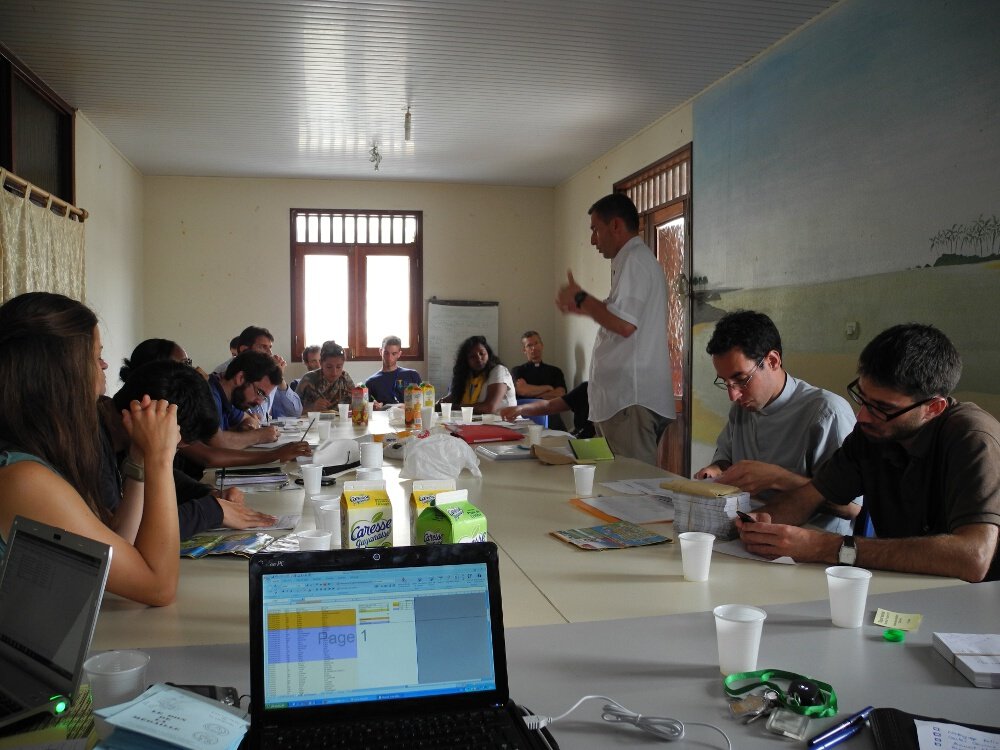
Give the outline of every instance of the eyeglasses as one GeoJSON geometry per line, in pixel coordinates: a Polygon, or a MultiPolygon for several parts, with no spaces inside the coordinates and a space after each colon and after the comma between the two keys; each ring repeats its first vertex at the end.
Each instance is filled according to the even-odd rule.
{"type": "Polygon", "coordinates": [[[713,381],[715,386],[724,390],[745,390],[747,386],[763,363],[765,358],[761,358],[747,376],[740,379],[728,380],[718,377],[713,381]]]}
{"type": "Polygon", "coordinates": [[[268,394],[254,383],[251,382],[244,385],[252,387],[254,391],[256,396],[262,400],[266,401],[268,397],[268,394]]]}
{"type": "Polygon", "coordinates": [[[867,409],[872,415],[885,422],[890,421],[922,405],[934,400],[935,396],[921,400],[901,409],[895,411],[889,412],[874,405],[865,399],[858,388],[859,379],[856,379],[847,385],[847,392],[851,399],[857,404],[867,409]]]}
{"type": "Polygon", "coordinates": [[[192,358],[188,357],[181,360],[180,361],[181,364],[185,365],[190,367],[193,366],[193,362],[192,358]]]}

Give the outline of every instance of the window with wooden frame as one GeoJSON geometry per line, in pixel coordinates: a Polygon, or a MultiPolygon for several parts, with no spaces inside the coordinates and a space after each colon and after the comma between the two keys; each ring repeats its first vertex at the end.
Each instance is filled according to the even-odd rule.
{"type": "Polygon", "coordinates": [[[379,360],[379,345],[385,336],[394,335],[401,339],[403,359],[423,359],[422,330],[422,211],[339,210],[335,209],[291,209],[292,355],[299,360],[303,348],[332,339],[347,349],[349,358],[356,360],[379,360]]]}
{"type": "Polygon", "coordinates": [[[0,165],[35,186],[71,204],[75,202],[73,162],[74,158],[73,109],[50,89],[4,47],[0,44],[0,165]]]}

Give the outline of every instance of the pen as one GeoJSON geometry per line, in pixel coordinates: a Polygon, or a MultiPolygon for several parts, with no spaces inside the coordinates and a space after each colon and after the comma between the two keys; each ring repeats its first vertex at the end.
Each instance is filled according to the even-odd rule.
{"type": "Polygon", "coordinates": [[[809,750],[823,750],[836,744],[848,738],[860,730],[873,708],[869,706],[848,717],[843,721],[808,740],[806,745],[809,750]]]}
{"type": "Polygon", "coordinates": [[[315,417],[309,424],[301,437],[299,442],[304,442],[307,434],[314,424],[316,420],[315,421],[315,417]]]}
{"type": "Polygon", "coordinates": [[[736,512],[738,517],[745,523],[754,523],[756,520],[744,512],[737,510],[736,512]]]}

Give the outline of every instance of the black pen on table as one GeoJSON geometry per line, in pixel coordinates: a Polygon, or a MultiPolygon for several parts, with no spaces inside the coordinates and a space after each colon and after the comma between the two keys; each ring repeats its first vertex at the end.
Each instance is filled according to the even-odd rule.
{"type": "Polygon", "coordinates": [[[843,721],[808,740],[806,746],[810,750],[824,750],[850,738],[863,728],[864,724],[872,710],[873,706],[869,706],[848,717],[843,721]]]}
{"type": "Polygon", "coordinates": [[[307,434],[312,427],[316,420],[314,417],[313,420],[309,424],[301,437],[299,442],[304,442],[307,434]]]}

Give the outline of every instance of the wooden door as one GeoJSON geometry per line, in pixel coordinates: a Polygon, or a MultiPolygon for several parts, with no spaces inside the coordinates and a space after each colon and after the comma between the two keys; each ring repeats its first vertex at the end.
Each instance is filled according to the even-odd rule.
{"type": "Polygon", "coordinates": [[[652,212],[647,217],[645,232],[648,244],[653,249],[664,272],[668,291],[668,341],[676,414],[676,418],[668,427],[660,441],[659,452],[659,465],[669,471],[685,476],[690,476],[690,440],[691,428],[690,387],[691,365],[691,326],[692,312],[688,284],[691,274],[691,262],[688,238],[689,217],[688,212],[689,201],[683,200],[652,212]]]}

